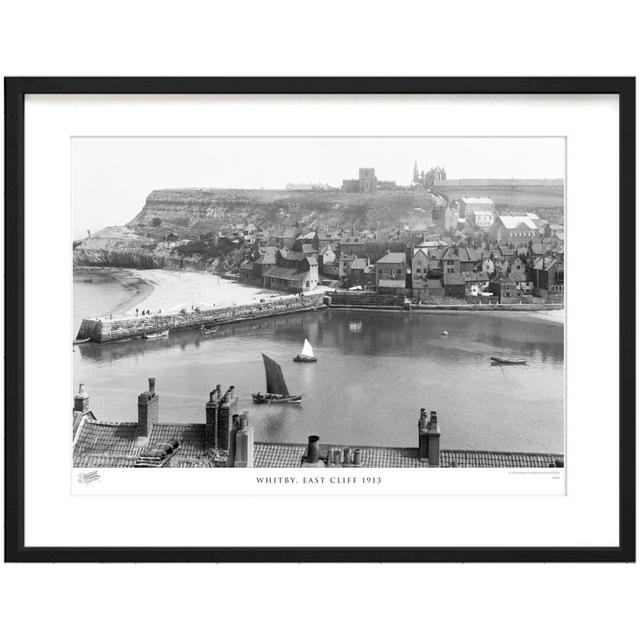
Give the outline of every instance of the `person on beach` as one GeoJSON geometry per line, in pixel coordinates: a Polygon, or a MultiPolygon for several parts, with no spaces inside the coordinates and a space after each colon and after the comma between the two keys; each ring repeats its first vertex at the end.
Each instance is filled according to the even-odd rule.
{"type": "Polygon", "coordinates": [[[136,310],[136,317],[138,317],[139,311],[137,307],[136,310]]]}

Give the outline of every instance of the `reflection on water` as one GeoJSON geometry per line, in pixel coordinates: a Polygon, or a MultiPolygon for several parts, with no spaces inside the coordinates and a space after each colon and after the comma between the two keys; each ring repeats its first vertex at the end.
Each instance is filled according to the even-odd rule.
{"type": "Polygon", "coordinates": [[[104,345],[78,344],[74,356],[74,381],[86,383],[95,415],[110,420],[135,420],[137,394],[145,389],[147,376],[156,376],[163,421],[202,422],[208,393],[218,382],[226,387],[234,383],[240,395],[240,409],[249,408],[257,439],[278,442],[303,442],[314,432],[325,442],[368,445],[415,446],[419,408],[438,409],[444,448],[563,452],[563,326],[490,313],[411,314],[334,310],[278,317],[219,327],[215,336],[205,337],[197,331],[178,333],[156,341],[135,340],[104,345]],[[253,405],[249,394],[266,389],[262,351],[280,362],[291,393],[303,395],[302,406],[253,405]],[[296,364],[292,360],[308,337],[319,360],[314,364],[296,364]],[[526,358],[528,367],[490,367],[489,355],[526,358]]]}

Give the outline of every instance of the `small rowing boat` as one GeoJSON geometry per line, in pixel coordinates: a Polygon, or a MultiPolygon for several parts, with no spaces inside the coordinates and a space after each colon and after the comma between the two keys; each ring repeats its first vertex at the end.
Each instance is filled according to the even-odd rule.
{"type": "Polygon", "coordinates": [[[147,334],[143,335],[142,338],[147,340],[152,339],[164,338],[169,336],[169,329],[167,329],[167,330],[159,332],[154,332],[147,334]]]}
{"type": "Polygon", "coordinates": [[[88,338],[76,339],[73,342],[74,346],[76,344],[80,344],[89,342],[91,339],[90,337],[86,337],[88,338]]]}
{"type": "Polygon", "coordinates": [[[309,341],[305,338],[302,350],[298,355],[293,358],[294,362],[309,363],[316,362],[318,358],[314,356],[313,349],[309,341]]]}
{"type": "Polygon", "coordinates": [[[492,356],[490,357],[492,364],[509,365],[526,365],[527,361],[523,359],[506,358],[502,357],[492,356]]]}
{"type": "Polygon", "coordinates": [[[201,333],[205,336],[207,336],[214,335],[217,331],[217,327],[205,327],[203,324],[200,328],[201,333]]]}

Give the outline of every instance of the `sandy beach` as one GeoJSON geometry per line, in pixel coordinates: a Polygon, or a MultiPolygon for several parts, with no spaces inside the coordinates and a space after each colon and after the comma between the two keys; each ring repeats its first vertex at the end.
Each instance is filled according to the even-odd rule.
{"type": "MultiPolygon", "coordinates": [[[[196,307],[204,309],[256,302],[264,298],[280,297],[288,294],[241,283],[204,272],[191,272],[156,269],[145,270],[109,268],[78,269],[77,273],[89,276],[93,274],[107,275],[121,283],[130,294],[126,299],[121,301],[108,312],[114,317],[123,316],[135,316],[136,310],[167,313],[179,312],[183,308],[189,311],[196,307]]],[[[565,311],[561,310],[521,311],[486,311],[488,313],[557,324],[563,324],[565,320],[565,311]]],[[[454,311],[431,309],[419,311],[425,313],[479,313],[479,311],[462,309],[454,311]]],[[[327,288],[318,286],[312,293],[319,293],[327,288]]]]}
{"type": "MultiPolygon", "coordinates": [[[[246,284],[205,272],[191,272],[156,269],[143,270],[133,269],[103,268],[80,268],[74,274],[90,277],[95,275],[108,276],[119,282],[130,294],[107,311],[102,316],[123,317],[136,315],[136,308],[140,312],[148,310],[152,313],[174,313],[184,309],[189,311],[197,307],[204,309],[253,303],[265,298],[273,298],[291,295],[246,284]]],[[[326,287],[318,287],[312,293],[320,293],[326,287]]]]}
{"type": "Polygon", "coordinates": [[[273,291],[239,283],[238,281],[225,279],[214,274],[198,272],[182,272],[157,269],[149,270],[139,270],[130,269],[113,275],[123,283],[136,289],[131,299],[119,305],[112,313],[116,315],[135,315],[136,309],[167,313],[178,312],[182,309],[190,310],[196,307],[204,308],[250,303],[265,297],[274,295],[273,291]]]}

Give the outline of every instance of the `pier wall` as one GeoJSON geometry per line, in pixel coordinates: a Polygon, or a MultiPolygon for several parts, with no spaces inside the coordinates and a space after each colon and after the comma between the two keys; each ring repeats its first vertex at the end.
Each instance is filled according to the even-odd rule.
{"type": "Polygon", "coordinates": [[[406,302],[403,296],[378,295],[374,293],[342,292],[333,292],[325,296],[328,306],[338,308],[370,308],[421,311],[454,311],[458,310],[473,311],[528,311],[557,310],[565,308],[563,303],[532,303],[500,304],[495,301],[489,302],[484,298],[480,303],[477,299],[472,302],[447,303],[443,302],[431,304],[427,303],[419,304],[406,302]]]}
{"type": "Polygon", "coordinates": [[[90,338],[95,342],[109,342],[142,337],[148,333],[169,330],[170,332],[198,328],[203,325],[212,326],[240,321],[317,309],[323,306],[323,294],[295,296],[258,303],[245,304],[184,313],[164,314],[146,316],[90,319],[83,319],[76,339],[90,338]]]}

